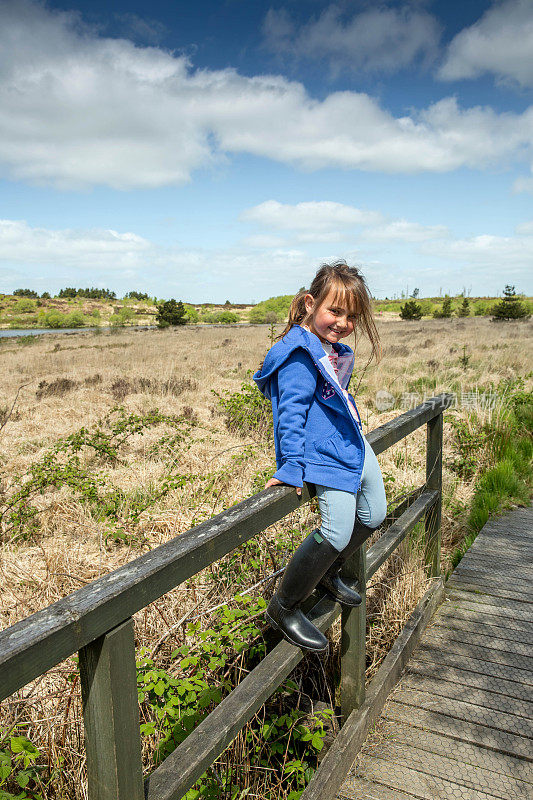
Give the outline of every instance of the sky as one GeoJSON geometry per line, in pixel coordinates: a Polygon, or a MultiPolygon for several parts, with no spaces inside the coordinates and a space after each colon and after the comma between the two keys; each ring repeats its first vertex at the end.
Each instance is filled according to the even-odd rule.
{"type": "Polygon", "coordinates": [[[361,268],[374,298],[395,297],[418,288],[420,297],[442,294],[500,295],[508,282],[522,293],[533,295],[533,0],[426,0],[412,2],[212,0],[201,2],[120,0],[0,0],[0,293],[26,288],[55,293],[65,286],[111,288],[120,296],[131,290],[193,302],[251,303],[307,287],[320,264],[342,259],[361,268]]]}

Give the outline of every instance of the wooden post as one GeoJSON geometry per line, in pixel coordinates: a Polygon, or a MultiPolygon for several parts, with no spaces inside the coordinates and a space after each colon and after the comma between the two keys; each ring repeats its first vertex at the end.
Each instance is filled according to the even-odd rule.
{"type": "Polygon", "coordinates": [[[363,599],[361,605],[351,608],[344,606],[342,610],[341,627],[341,714],[343,724],[352,711],[362,705],[365,699],[366,641],[366,544],[363,544],[346,562],[343,569],[343,574],[357,579],[359,583],[359,592],[363,599]]]}
{"type": "Polygon", "coordinates": [[[86,742],[88,778],[88,793],[90,800],[144,800],[137,688],[135,665],[134,632],[133,620],[130,618],[79,650],[79,661],[86,742]]]}
{"type": "Polygon", "coordinates": [[[441,413],[427,423],[426,479],[426,488],[438,491],[439,497],[437,501],[428,512],[425,519],[425,562],[429,576],[434,577],[440,575],[441,527],[442,487],[442,454],[443,432],[443,414],[441,413]]]}

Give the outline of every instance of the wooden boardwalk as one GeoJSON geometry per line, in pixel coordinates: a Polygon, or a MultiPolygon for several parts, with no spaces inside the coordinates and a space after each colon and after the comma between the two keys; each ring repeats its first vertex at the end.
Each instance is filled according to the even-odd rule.
{"type": "Polygon", "coordinates": [[[533,505],[525,509],[516,509],[486,524],[448,582],[445,599],[414,653],[404,676],[384,707],[378,728],[367,742],[337,796],[338,800],[494,800],[532,800],[533,790],[533,505]]]}

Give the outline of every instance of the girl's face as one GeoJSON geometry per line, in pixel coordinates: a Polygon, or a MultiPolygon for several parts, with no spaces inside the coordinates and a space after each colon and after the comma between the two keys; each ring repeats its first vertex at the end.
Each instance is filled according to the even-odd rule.
{"type": "Polygon", "coordinates": [[[355,316],[337,296],[337,292],[332,288],[327,296],[319,306],[310,293],[305,296],[305,302],[307,313],[311,316],[308,325],[309,329],[323,341],[333,344],[350,335],[354,331],[355,316]]]}

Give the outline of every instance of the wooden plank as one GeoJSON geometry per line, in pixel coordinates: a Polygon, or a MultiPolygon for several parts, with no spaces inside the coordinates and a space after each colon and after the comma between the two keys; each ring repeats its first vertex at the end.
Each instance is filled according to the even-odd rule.
{"type": "Polygon", "coordinates": [[[462,657],[466,660],[472,661],[481,660],[485,662],[492,662],[503,668],[514,668],[521,676],[521,682],[533,685],[533,657],[517,655],[512,653],[497,651],[485,646],[471,645],[454,641],[453,648],[449,648],[441,642],[432,640],[428,635],[424,640],[419,649],[421,653],[429,651],[438,659],[450,650],[455,654],[462,657]]]}
{"type": "Polygon", "coordinates": [[[448,582],[449,588],[488,596],[494,598],[510,600],[527,604],[533,604],[533,594],[530,590],[525,590],[519,585],[510,585],[504,586],[481,578],[467,577],[463,575],[459,575],[448,582]]]}
{"type": "Polygon", "coordinates": [[[294,490],[286,485],[265,490],[113,571],[41,611],[34,614],[0,633],[0,699],[4,698],[118,624],[278,520],[311,498],[305,486],[300,500],[294,490]]]}
{"type": "Polygon", "coordinates": [[[79,651],[79,661],[84,717],[87,761],[89,800],[144,800],[135,657],[134,631],[133,620],[129,619],[79,651]]]}
{"type": "MultiPolygon", "coordinates": [[[[414,707],[446,715],[453,719],[474,722],[531,739],[533,738],[533,722],[506,712],[501,708],[497,710],[490,707],[477,705],[468,701],[468,694],[463,700],[453,699],[433,693],[402,686],[401,690],[396,693],[394,697],[395,701],[410,707],[414,707]]],[[[530,741],[530,745],[533,754],[533,745],[530,741]]]]}
{"type": "Polygon", "coordinates": [[[437,500],[438,494],[434,491],[422,493],[419,497],[400,518],[390,526],[386,533],[382,534],[367,554],[367,581],[391,554],[427,511],[437,500]]]}
{"type": "Polygon", "coordinates": [[[512,651],[512,645],[519,645],[527,647],[533,648],[533,626],[529,626],[530,630],[523,630],[506,626],[505,627],[492,624],[488,624],[469,618],[454,617],[449,615],[443,615],[434,620],[433,628],[445,631],[463,632],[466,634],[475,633],[480,636],[491,637],[499,641],[504,642],[509,646],[512,651]]]}
{"type": "Polygon", "coordinates": [[[383,715],[387,720],[398,721],[425,730],[448,736],[458,740],[485,747],[487,749],[533,761],[533,752],[530,739],[505,731],[477,723],[457,719],[447,715],[399,703],[389,700],[383,711],[383,715]]]}
{"type": "Polygon", "coordinates": [[[470,608],[476,611],[490,613],[522,620],[533,623],[533,611],[529,604],[514,600],[510,600],[503,598],[494,598],[489,595],[475,592],[468,592],[461,589],[447,586],[447,595],[452,602],[463,604],[465,608],[470,608]],[[478,605],[483,607],[478,609],[478,605]]]}
{"type": "Polygon", "coordinates": [[[395,772],[401,772],[404,765],[420,773],[442,779],[449,780],[454,784],[460,784],[456,789],[456,796],[462,796],[463,787],[492,795],[503,800],[531,800],[532,784],[510,775],[495,772],[491,769],[477,765],[473,768],[471,763],[464,763],[450,754],[445,755],[428,751],[418,747],[418,738],[415,733],[410,742],[389,741],[381,746],[373,748],[367,757],[363,756],[358,772],[363,775],[368,772],[368,776],[376,779],[377,774],[367,770],[368,758],[380,769],[389,767],[392,761],[395,772]],[[382,759],[386,763],[386,767],[378,764],[382,759]]]}
{"type": "MultiPolygon", "coordinates": [[[[533,720],[533,702],[526,700],[521,700],[511,697],[487,691],[486,687],[476,688],[441,678],[436,680],[434,675],[430,677],[408,672],[401,680],[401,689],[420,691],[431,695],[453,699],[489,709],[500,711],[520,717],[528,721],[533,720]]],[[[404,696],[400,693],[398,698],[403,702],[404,696]]]]}
{"type": "Polygon", "coordinates": [[[502,697],[501,701],[504,705],[507,697],[525,701],[529,701],[532,695],[531,687],[513,681],[463,669],[439,663],[410,660],[408,675],[418,675],[429,678],[437,682],[443,680],[457,684],[468,693],[470,687],[487,691],[502,697]]]}
{"type": "Polygon", "coordinates": [[[445,756],[467,765],[474,769],[481,768],[500,775],[508,776],[533,785],[533,772],[531,763],[509,755],[500,753],[447,736],[416,728],[410,725],[394,721],[380,720],[380,734],[383,738],[383,744],[371,745],[370,751],[375,753],[375,748],[386,747],[388,742],[396,743],[411,744],[415,742],[418,749],[445,756]]]}
{"type": "Polygon", "coordinates": [[[337,796],[338,800],[413,800],[414,795],[405,793],[371,781],[350,776],[344,785],[340,788],[337,796]]]}
{"type": "Polygon", "coordinates": [[[449,606],[446,600],[443,604],[443,609],[439,619],[446,620],[450,620],[450,624],[455,624],[456,621],[472,622],[475,620],[479,620],[480,625],[497,628],[499,637],[501,634],[501,630],[507,630],[510,634],[514,633],[527,636],[533,633],[533,623],[531,622],[509,617],[508,615],[498,615],[491,613],[492,609],[483,609],[479,606],[477,611],[457,605],[449,606]]]}
{"type": "Polygon", "coordinates": [[[443,669],[448,666],[458,668],[488,676],[510,680],[526,687],[532,687],[532,673],[495,662],[488,661],[477,658],[470,659],[461,654],[448,652],[440,648],[425,647],[421,645],[415,655],[416,661],[427,662],[436,666],[441,665],[443,669]]]}
{"type": "Polygon", "coordinates": [[[432,627],[431,636],[427,641],[440,641],[453,647],[452,642],[458,642],[464,644],[469,644],[489,647],[490,649],[497,650],[524,656],[529,656],[533,651],[530,643],[523,643],[514,641],[508,638],[506,639],[491,635],[485,630],[481,630],[482,626],[475,628],[471,625],[465,628],[457,627],[447,627],[436,625],[432,627]]]}
{"type": "Polygon", "coordinates": [[[437,493],[436,503],[426,512],[425,525],[425,550],[424,563],[430,577],[440,574],[441,526],[442,492],[442,458],[443,436],[443,416],[442,414],[427,422],[426,469],[426,486],[437,493]]]}
{"type": "Polygon", "coordinates": [[[361,605],[353,608],[343,607],[341,621],[341,680],[340,684],[342,725],[346,721],[353,710],[362,706],[365,699],[366,657],[366,546],[362,545],[346,563],[345,567],[346,575],[357,579],[362,600],[361,605]]]}
{"type": "Polygon", "coordinates": [[[332,800],[343,782],[357,752],[370,728],[379,716],[380,712],[387,697],[402,671],[443,595],[443,584],[441,579],[437,579],[423,597],[379,669],[367,692],[365,702],[361,708],[353,711],[326,754],[312,780],[301,796],[301,800],[332,800]]]}
{"type": "Polygon", "coordinates": [[[377,456],[414,431],[440,414],[453,403],[453,396],[447,392],[427,400],[415,408],[408,411],[376,429],[366,435],[367,440],[377,456]]]}
{"type": "MultiPolygon", "coordinates": [[[[305,652],[283,640],[254,669],[189,735],[186,740],[145,780],[146,800],[181,800],[187,791],[231,742],[243,726],[279,686],[304,656],[305,652]]],[[[340,613],[340,606],[325,596],[307,615],[323,631],[328,629],[340,613]]],[[[308,654],[311,659],[317,656],[308,654]]]]}
{"type": "Polygon", "coordinates": [[[365,774],[370,780],[384,784],[395,790],[402,790],[424,800],[457,800],[458,796],[462,800],[492,800],[498,796],[489,791],[483,791],[465,786],[454,780],[421,772],[404,764],[398,764],[393,761],[382,759],[367,758],[365,762],[365,774]]]}

